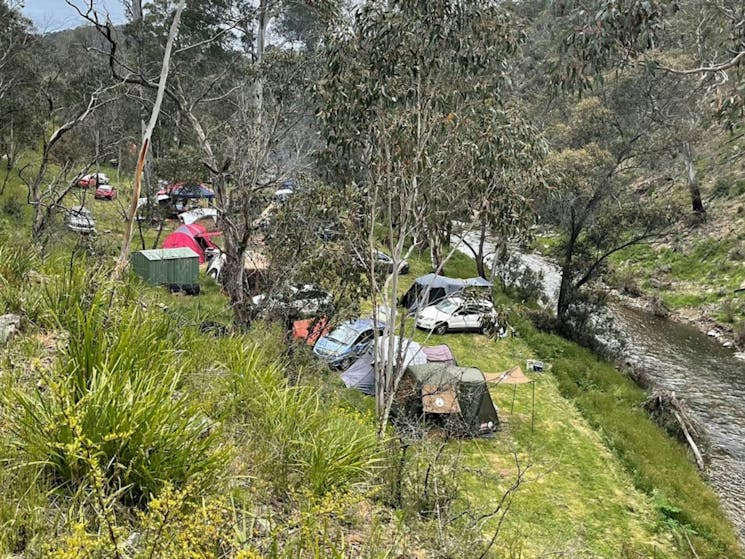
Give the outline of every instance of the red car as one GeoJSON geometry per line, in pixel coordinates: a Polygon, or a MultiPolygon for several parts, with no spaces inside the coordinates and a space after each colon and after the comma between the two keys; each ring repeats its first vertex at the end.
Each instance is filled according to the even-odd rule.
{"type": "Polygon", "coordinates": [[[117,195],[117,191],[113,186],[109,185],[100,185],[96,189],[94,197],[97,199],[107,200],[111,200],[115,199],[117,195]]]}
{"type": "Polygon", "coordinates": [[[108,176],[103,173],[96,173],[92,174],[89,174],[82,177],[77,181],[77,185],[84,188],[93,187],[101,185],[106,185],[110,182],[108,176]]]}

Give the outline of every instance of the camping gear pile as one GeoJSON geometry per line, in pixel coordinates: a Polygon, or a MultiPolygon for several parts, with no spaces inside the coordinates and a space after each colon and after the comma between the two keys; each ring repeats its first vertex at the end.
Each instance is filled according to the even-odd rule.
{"type": "MultiPolygon", "coordinates": [[[[418,424],[423,421],[439,425],[451,433],[465,436],[491,433],[499,428],[499,420],[496,408],[489,393],[485,375],[478,369],[471,367],[459,367],[448,345],[423,346],[413,341],[393,336],[393,352],[401,362],[403,373],[393,411],[395,419],[400,422],[418,424]]],[[[375,395],[375,363],[386,361],[391,345],[389,337],[381,336],[372,350],[359,357],[340,377],[346,386],[371,396],[375,395]]]]}

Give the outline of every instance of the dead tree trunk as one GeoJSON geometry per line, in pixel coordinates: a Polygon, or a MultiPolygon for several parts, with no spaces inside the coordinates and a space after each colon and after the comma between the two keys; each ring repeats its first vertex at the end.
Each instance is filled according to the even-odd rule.
{"type": "Polygon", "coordinates": [[[687,175],[687,183],[691,199],[692,207],[692,212],[699,214],[705,213],[705,209],[701,197],[699,183],[695,166],[693,150],[690,142],[684,142],[682,151],[687,175]]]}

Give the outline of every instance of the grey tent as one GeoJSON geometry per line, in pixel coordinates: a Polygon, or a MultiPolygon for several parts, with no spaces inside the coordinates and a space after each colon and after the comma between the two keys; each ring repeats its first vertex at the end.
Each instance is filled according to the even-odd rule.
{"type": "MultiPolygon", "coordinates": [[[[423,364],[428,361],[426,354],[422,351],[423,347],[418,343],[410,339],[393,336],[393,344],[394,360],[400,357],[403,364],[402,367],[406,367],[410,365],[423,364]]],[[[384,363],[388,361],[389,343],[390,338],[386,335],[378,338],[376,346],[376,356],[380,361],[384,363]]]]}
{"type": "Polygon", "coordinates": [[[447,429],[469,434],[475,434],[493,431],[499,427],[499,421],[497,412],[490,395],[484,375],[479,369],[434,363],[421,365],[410,365],[405,371],[399,390],[397,413],[399,417],[407,417],[431,419],[441,417],[447,429]]]}
{"type": "Polygon", "coordinates": [[[410,289],[405,293],[401,299],[400,304],[413,312],[419,309],[436,303],[455,293],[463,291],[466,287],[483,288],[489,288],[493,285],[488,281],[480,277],[465,279],[451,278],[430,273],[416,279],[410,289]]]}
{"type": "Polygon", "coordinates": [[[364,354],[353,363],[341,376],[347,388],[354,388],[368,395],[375,395],[374,355],[371,352],[364,354]]]}

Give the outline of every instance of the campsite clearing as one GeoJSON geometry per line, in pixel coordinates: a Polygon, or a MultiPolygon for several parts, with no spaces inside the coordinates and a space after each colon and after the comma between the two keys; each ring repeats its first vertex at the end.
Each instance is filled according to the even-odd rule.
{"type": "MultiPolygon", "coordinates": [[[[713,493],[698,474],[684,447],[666,436],[639,408],[645,393],[607,364],[559,337],[537,333],[531,324],[515,324],[518,336],[495,340],[479,334],[434,335],[409,327],[413,339],[423,345],[448,344],[460,366],[476,367],[488,376],[525,363],[527,359],[557,360],[558,372],[526,373],[535,383],[535,415],[532,419],[533,394],[530,386],[489,385],[491,396],[499,411],[501,430],[494,438],[452,441],[452,450],[466,456],[461,480],[462,506],[484,510],[494,506],[516,478],[516,456],[522,468],[531,465],[501,528],[499,539],[507,557],[534,557],[567,548],[582,556],[621,557],[688,557],[692,543],[700,557],[740,557],[735,535],[713,493]],[[573,374],[563,370],[574,365],[577,383],[585,382],[586,388],[575,389],[573,374]]],[[[453,277],[472,277],[474,263],[466,257],[455,255],[442,272],[453,277]]],[[[425,261],[411,258],[412,278],[427,266],[425,261]]],[[[497,517],[488,522],[486,533],[497,526],[497,517]]],[[[400,287],[403,293],[408,288],[405,279],[400,287]]]]}

